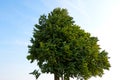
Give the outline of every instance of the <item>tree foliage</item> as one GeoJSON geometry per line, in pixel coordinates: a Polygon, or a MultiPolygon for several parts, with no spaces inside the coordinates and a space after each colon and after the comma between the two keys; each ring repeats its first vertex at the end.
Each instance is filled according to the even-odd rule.
{"type": "Polygon", "coordinates": [[[86,32],[77,25],[75,24],[73,19],[72,17],[68,15],[68,13],[66,9],[56,8],[55,9],[46,16],[47,15],[41,15],[39,19],[39,23],[35,25],[34,31],[33,34],[33,38],[31,38],[31,41],[32,45],[29,45],[29,54],[27,57],[28,60],[31,60],[31,63],[36,60],[37,62],[37,64],[41,70],[42,73],[50,73],[55,74],[58,78],[64,76],[66,80],[69,80],[69,77],[73,77],[82,78],[86,80],[91,77],[94,76],[99,76],[101,77],[104,73],[104,69],[105,69],[109,70],[110,66],[110,64],[108,60],[110,58],[106,55],[109,54],[104,50],[102,51],[100,47],[97,43],[98,41],[97,37],[94,37],[89,34],[91,33],[86,32]]]}

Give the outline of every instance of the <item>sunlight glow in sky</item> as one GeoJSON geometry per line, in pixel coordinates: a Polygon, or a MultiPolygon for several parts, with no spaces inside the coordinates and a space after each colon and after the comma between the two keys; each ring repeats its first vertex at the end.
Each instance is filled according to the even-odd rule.
{"type": "MultiPolygon", "coordinates": [[[[109,54],[110,59],[111,67],[109,71],[105,71],[105,73],[102,78],[97,77],[95,78],[93,77],[89,80],[118,80],[119,78],[120,64],[119,65],[120,57],[119,59],[120,53],[119,49],[120,47],[120,0],[13,0],[0,0],[0,56],[0,80],[35,80],[34,76],[28,74],[36,68],[36,64],[30,64],[26,57],[28,54],[28,49],[27,47],[29,43],[30,37],[32,37],[32,31],[34,26],[38,21],[39,16],[43,14],[46,14],[53,10],[53,9],[57,7],[66,8],[71,16],[73,17],[76,23],[76,24],[80,25],[82,29],[84,29],[89,32],[94,36],[98,37],[101,48],[106,50],[109,54]]],[[[42,74],[38,80],[53,80],[53,75],[49,74],[42,74]]],[[[70,80],[74,80],[76,79],[72,79],[70,80]]]]}

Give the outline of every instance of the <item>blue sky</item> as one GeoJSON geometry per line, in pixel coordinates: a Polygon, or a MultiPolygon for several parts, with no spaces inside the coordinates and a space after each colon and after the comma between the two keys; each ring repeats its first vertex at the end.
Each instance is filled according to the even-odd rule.
{"type": "MultiPolygon", "coordinates": [[[[27,47],[29,43],[30,37],[32,37],[32,33],[34,25],[38,22],[38,18],[43,14],[46,14],[53,10],[54,8],[59,7],[68,9],[69,14],[73,17],[76,23],[77,24],[81,26],[81,28],[82,28],[89,32],[94,36],[96,36],[100,39],[99,43],[102,49],[104,49],[108,51],[110,58],[111,56],[110,62],[112,66],[110,70],[111,71],[105,71],[105,76],[104,74],[102,78],[96,77],[98,78],[92,78],[89,80],[115,80],[119,79],[120,63],[119,65],[120,57],[119,59],[120,53],[119,49],[120,45],[120,39],[119,35],[120,33],[119,29],[120,23],[120,1],[118,0],[0,0],[0,80],[35,80],[33,76],[28,74],[30,72],[37,68],[35,62],[34,64],[30,64],[26,57],[28,54],[28,49],[27,47]]],[[[42,74],[38,80],[53,80],[53,75],[47,74],[42,74]]]]}

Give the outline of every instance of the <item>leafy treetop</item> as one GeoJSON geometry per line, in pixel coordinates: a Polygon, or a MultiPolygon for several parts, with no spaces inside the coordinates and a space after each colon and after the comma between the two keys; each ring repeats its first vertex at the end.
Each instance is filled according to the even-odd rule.
{"type": "Polygon", "coordinates": [[[28,60],[31,60],[31,64],[35,59],[37,62],[37,64],[40,68],[43,73],[52,73],[56,75],[58,77],[62,77],[63,75],[66,77],[73,77],[82,78],[86,80],[91,77],[94,76],[99,76],[101,77],[104,73],[104,69],[105,69],[109,70],[110,66],[110,64],[108,60],[109,57],[106,55],[108,54],[105,50],[101,51],[99,45],[97,44],[98,40],[97,37],[94,37],[89,34],[91,33],[86,32],[82,29],[78,25],[74,24],[73,18],[69,16],[67,11],[66,9],[56,8],[52,11],[52,12],[47,15],[49,16],[44,15],[40,16],[39,23],[35,25],[33,36],[33,38],[31,38],[31,41],[32,45],[29,45],[29,54],[27,57],[28,60]]]}

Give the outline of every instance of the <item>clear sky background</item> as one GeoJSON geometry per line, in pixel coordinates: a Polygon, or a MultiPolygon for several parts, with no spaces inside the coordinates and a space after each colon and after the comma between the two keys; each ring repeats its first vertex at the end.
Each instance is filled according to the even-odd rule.
{"type": "MultiPolygon", "coordinates": [[[[120,79],[119,74],[120,76],[120,62],[119,64],[120,58],[119,59],[120,53],[120,25],[120,0],[0,0],[0,80],[35,80],[34,76],[28,74],[36,68],[37,68],[35,63],[31,64],[29,62],[26,58],[28,54],[28,44],[30,44],[30,39],[32,35],[34,24],[38,23],[38,19],[42,14],[46,14],[52,11],[54,8],[59,7],[68,9],[69,14],[73,17],[76,23],[76,24],[80,25],[82,29],[84,29],[88,32],[89,32],[94,36],[98,37],[101,48],[106,50],[109,54],[111,66],[110,71],[105,71],[105,76],[104,74],[102,78],[96,77],[98,78],[92,78],[89,80],[118,80],[120,79]]],[[[53,75],[47,74],[42,74],[38,80],[53,80],[53,75]]]]}

